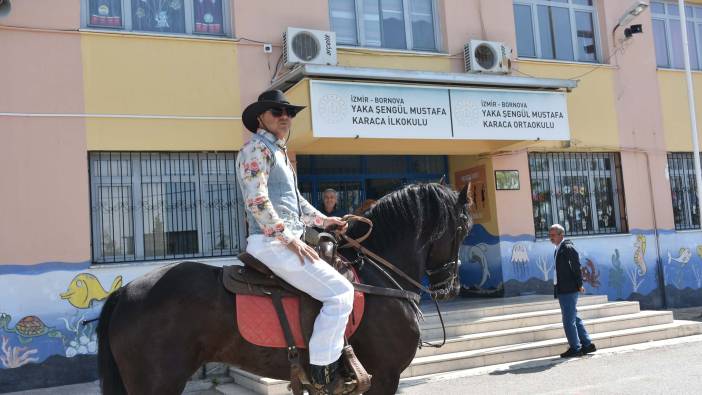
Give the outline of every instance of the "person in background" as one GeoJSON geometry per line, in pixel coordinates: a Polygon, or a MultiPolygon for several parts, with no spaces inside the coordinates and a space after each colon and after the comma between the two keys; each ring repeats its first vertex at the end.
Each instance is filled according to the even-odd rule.
{"type": "Polygon", "coordinates": [[[338,207],[338,194],[333,188],[329,188],[323,191],[323,203],[321,212],[328,217],[343,217],[346,213],[338,207]]]}
{"type": "Polygon", "coordinates": [[[596,351],[596,346],[592,341],[583,323],[582,319],[578,317],[576,307],[579,294],[585,292],[581,271],[578,252],[572,242],[564,238],[565,229],[560,225],[556,223],[549,228],[549,239],[556,247],[554,254],[555,263],[554,288],[554,297],[559,300],[564,330],[570,347],[564,353],[560,354],[561,358],[567,358],[581,356],[596,351]]]}

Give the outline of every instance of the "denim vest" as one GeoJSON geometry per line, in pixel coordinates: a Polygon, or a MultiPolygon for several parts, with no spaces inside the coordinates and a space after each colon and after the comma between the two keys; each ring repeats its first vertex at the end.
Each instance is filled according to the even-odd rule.
{"type": "MultiPolygon", "coordinates": [[[[292,169],[288,164],[286,153],[277,145],[266,138],[258,134],[253,134],[252,141],[257,140],[265,144],[271,152],[272,156],[272,164],[267,182],[268,196],[276,213],[283,220],[285,228],[289,230],[296,237],[301,237],[304,230],[304,224],[301,220],[301,215],[298,200],[297,187],[292,169]]],[[[262,230],[251,214],[247,216],[249,235],[263,234],[262,230]]]]}

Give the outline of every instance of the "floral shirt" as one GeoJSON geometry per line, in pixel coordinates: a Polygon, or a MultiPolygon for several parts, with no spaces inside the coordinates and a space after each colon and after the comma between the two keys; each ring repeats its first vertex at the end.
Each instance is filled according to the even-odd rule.
{"type": "MultiPolygon", "coordinates": [[[[238,170],[243,197],[249,215],[252,215],[266,236],[273,237],[286,244],[290,243],[294,238],[300,238],[301,234],[296,234],[286,227],[284,222],[277,213],[269,198],[267,183],[270,171],[274,163],[270,149],[263,142],[253,140],[243,146],[239,153],[238,170]]],[[[299,201],[302,214],[301,221],[308,226],[322,227],[326,217],[309,203],[300,193],[299,201]]],[[[284,141],[276,139],[274,135],[264,130],[258,130],[258,134],[284,149],[284,141]]],[[[285,161],[278,161],[278,165],[285,165],[285,161]]]]}

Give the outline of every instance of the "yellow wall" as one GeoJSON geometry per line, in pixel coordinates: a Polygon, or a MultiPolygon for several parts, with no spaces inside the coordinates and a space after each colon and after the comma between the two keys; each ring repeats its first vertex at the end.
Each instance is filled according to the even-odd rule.
{"type": "MultiPolygon", "coordinates": [[[[691,132],[686,80],[684,71],[680,70],[659,70],[658,74],[661,102],[661,109],[663,117],[663,125],[665,133],[666,151],[684,151],[689,152],[693,150],[692,145],[691,132]]],[[[702,73],[696,71],[693,75],[693,88],[696,94],[696,113],[702,115],[702,73]]],[[[702,119],[698,114],[698,133],[702,128],[702,119]]]]}
{"type": "Polygon", "coordinates": [[[513,72],[514,76],[525,75],[548,78],[575,79],[579,80],[578,86],[567,95],[569,122],[570,122],[572,147],[584,148],[591,147],[611,150],[619,147],[619,137],[614,84],[614,68],[604,65],[519,60],[517,66],[520,72],[513,72]]]}
{"type": "Polygon", "coordinates": [[[82,57],[84,72],[85,112],[89,114],[146,115],[209,117],[236,117],[237,119],[200,120],[196,119],[123,119],[91,117],[86,120],[87,150],[238,150],[242,144],[238,66],[236,59],[237,46],[234,42],[225,40],[210,40],[117,34],[83,33],[82,38],[82,57]]]}

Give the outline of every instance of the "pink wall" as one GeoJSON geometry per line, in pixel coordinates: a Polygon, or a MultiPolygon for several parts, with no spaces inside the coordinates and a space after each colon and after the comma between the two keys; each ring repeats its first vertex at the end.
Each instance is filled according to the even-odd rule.
{"type": "Polygon", "coordinates": [[[646,11],[634,20],[631,24],[642,24],[644,33],[636,35],[622,44],[624,28],[618,28],[613,43],[611,37],[615,25],[630,3],[626,1],[600,1],[601,36],[608,47],[610,55],[623,45],[625,49],[613,57],[611,63],[618,65],[615,74],[615,83],[619,132],[626,204],[630,229],[650,229],[654,226],[651,199],[654,199],[657,227],[667,229],[674,228],[670,187],[665,177],[666,155],[661,150],[665,145],[654,45],[650,12],[646,11]],[[646,155],[650,155],[651,177],[646,176],[647,162],[646,155]],[[652,191],[660,192],[652,195],[652,191]]]}
{"type": "MultiPolygon", "coordinates": [[[[513,235],[534,234],[534,225],[532,213],[532,205],[529,170],[528,163],[528,154],[525,150],[509,155],[504,155],[496,156],[492,158],[494,170],[519,170],[520,190],[498,190],[495,192],[497,213],[497,222],[499,234],[504,235],[513,235]]],[[[486,176],[494,178],[494,172],[486,176]]]]}
{"type": "Polygon", "coordinates": [[[11,0],[11,13],[0,20],[0,25],[48,29],[58,29],[77,30],[80,25],[80,0],[11,0]]]}
{"type": "Polygon", "coordinates": [[[327,0],[304,0],[304,5],[296,3],[271,0],[260,0],[258,1],[235,1],[233,9],[233,24],[235,37],[241,39],[238,49],[238,58],[241,82],[241,96],[242,110],[249,104],[254,101],[261,92],[269,87],[274,70],[281,53],[282,36],[288,26],[293,27],[301,27],[318,30],[330,30],[327,0]],[[244,39],[249,39],[273,44],[274,50],[272,54],[264,53],[262,44],[249,42],[244,39]]]}
{"type": "MultiPolygon", "coordinates": [[[[0,168],[0,210],[0,264],[31,264],[54,261],[76,262],[89,260],[90,233],[87,165],[84,122],[82,118],[0,116],[0,156],[3,164],[0,168]]],[[[7,29],[0,27],[0,49],[3,71],[0,75],[0,112],[19,113],[54,113],[79,114],[84,112],[80,37],[78,33],[50,32],[7,29]]],[[[57,11],[49,20],[59,26],[67,26],[74,15],[68,16],[58,7],[49,6],[49,0],[29,2],[13,1],[13,14],[16,23],[28,22],[23,16],[28,16],[27,8],[17,3],[40,3],[48,8],[47,15],[57,11]]],[[[9,23],[10,19],[2,19],[0,23],[9,23]]]]}

